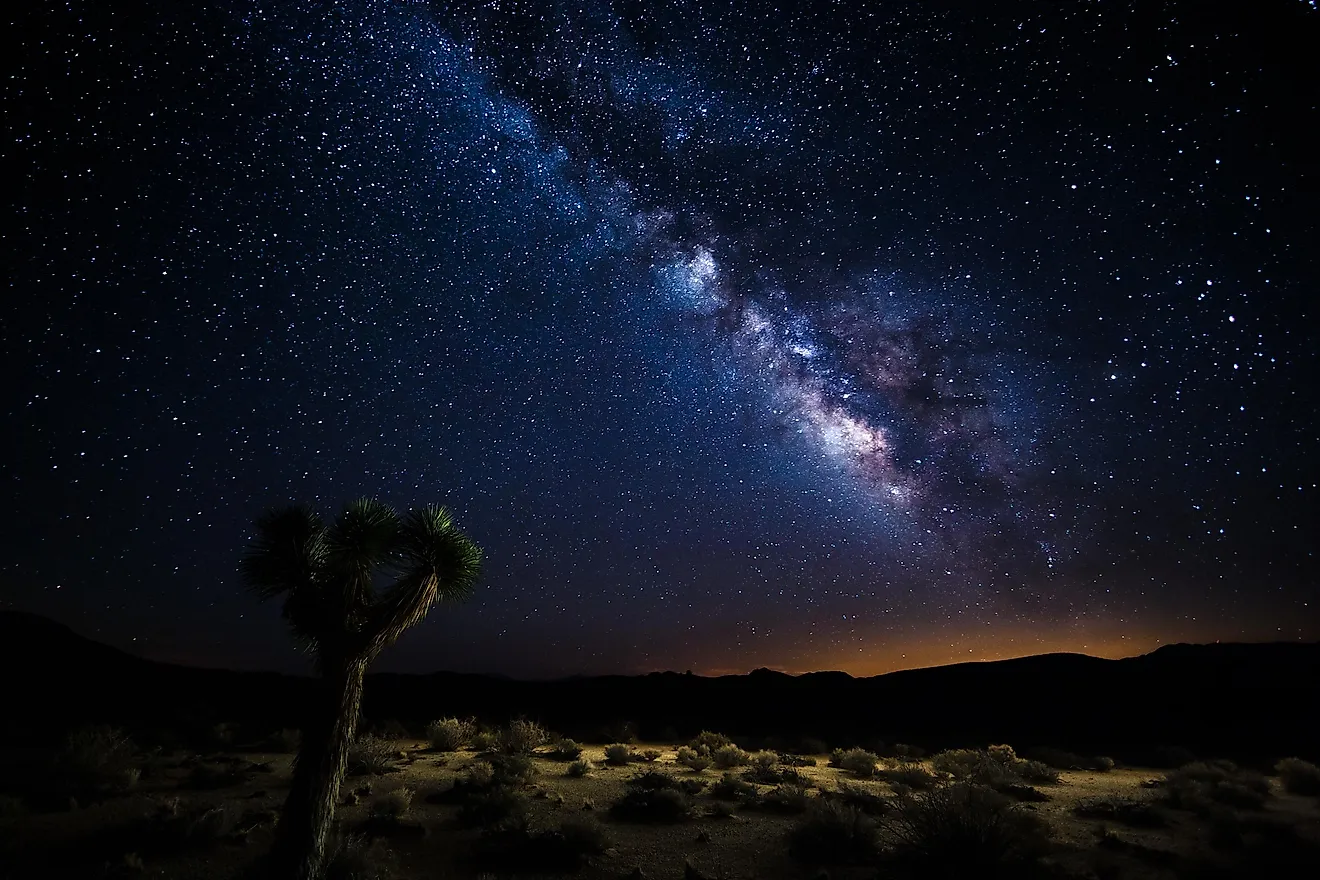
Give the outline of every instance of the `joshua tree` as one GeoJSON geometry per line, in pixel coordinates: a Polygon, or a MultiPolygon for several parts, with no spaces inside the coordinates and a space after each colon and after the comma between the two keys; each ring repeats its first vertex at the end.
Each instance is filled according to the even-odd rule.
{"type": "Polygon", "coordinates": [[[314,654],[321,688],[305,726],[291,787],[281,814],[270,865],[279,880],[314,880],[321,874],[332,816],[358,720],[365,670],[378,654],[408,628],[422,619],[437,600],[468,596],[481,568],[481,549],[455,528],[448,510],[427,505],[400,518],[392,508],[375,500],[363,499],[350,503],[333,524],[327,525],[309,508],[295,505],[263,515],[240,566],[248,586],[263,599],[283,596],[283,614],[297,640],[314,654]],[[378,583],[393,578],[388,587],[378,583]]]}

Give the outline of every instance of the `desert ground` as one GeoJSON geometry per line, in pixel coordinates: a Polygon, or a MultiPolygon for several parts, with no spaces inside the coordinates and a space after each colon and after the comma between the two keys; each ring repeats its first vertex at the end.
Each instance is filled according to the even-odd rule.
{"type": "MultiPolygon", "coordinates": [[[[568,758],[578,746],[539,745],[512,757],[492,749],[440,751],[421,738],[372,738],[344,781],[337,817],[340,854],[329,876],[419,878],[570,874],[585,878],[770,878],[894,876],[962,876],[948,853],[962,846],[957,835],[911,841],[910,809],[941,793],[953,798],[984,795],[993,802],[989,826],[1006,816],[1028,830],[1008,832],[1012,871],[980,875],[1094,878],[1274,877],[1309,871],[1320,838],[1320,800],[1302,783],[1221,763],[1196,763],[1181,771],[1121,766],[1049,772],[1003,748],[924,757],[879,758],[869,771],[870,756],[743,754],[730,769],[691,769],[692,751],[677,743],[617,746],[583,745],[576,763],[568,758]],[[632,809],[617,806],[633,791],[632,809]]],[[[148,751],[82,799],[53,783],[43,798],[36,767],[60,766],[58,756],[34,751],[5,754],[6,776],[28,779],[27,794],[6,794],[0,802],[0,877],[99,877],[229,878],[245,876],[269,844],[293,765],[292,743],[275,750],[268,741],[260,747],[148,751]]]]}

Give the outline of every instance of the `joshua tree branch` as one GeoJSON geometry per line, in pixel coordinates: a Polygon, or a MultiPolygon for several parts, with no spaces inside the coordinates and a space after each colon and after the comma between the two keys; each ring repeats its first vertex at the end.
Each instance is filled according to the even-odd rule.
{"type": "Polygon", "coordinates": [[[373,606],[363,630],[364,641],[363,648],[365,657],[372,658],[397,639],[407,629],[421,620],[433,605],[438,595],[439,577],[435,571],[413,574],[403,579],[373,606]]]}

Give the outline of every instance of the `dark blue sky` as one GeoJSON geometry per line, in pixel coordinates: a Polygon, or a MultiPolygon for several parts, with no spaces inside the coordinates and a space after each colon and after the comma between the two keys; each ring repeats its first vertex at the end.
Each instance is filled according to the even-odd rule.
{"type": "Polygon", "coordinates": [[[300,668],[277,617],[241,591],[235,563],[261,509],[308,500],[329,511],[364,493],[402,506],[441,501],[488,553],[487,573],[472,603],[438,610],[382,662],[399,670],[461,669],[532,675],[659,669],[842,668],[855,672],[1055,650],[1134,654],[1170,640],[1318,638],[1316,528],[1317,81],[1310,51],[1320,37],[1320,14],[1307,2],[1008,4],[500,3],[483,6],[373,2],[31,7],[10,14],[20,44],[5,82],[6,178],[17,183],[7,241],[9,291],[0,313],[9,519],[0,575],[4,603],[50,614],[82,631],[151,656],[226,666],[300,668]]]}

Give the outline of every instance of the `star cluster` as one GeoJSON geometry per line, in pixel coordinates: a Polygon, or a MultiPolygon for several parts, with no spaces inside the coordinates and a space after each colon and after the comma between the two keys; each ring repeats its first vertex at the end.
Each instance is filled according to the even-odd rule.
{"type": "Polygon", "coordinates": [[[5,85],[6,167],[17,188],[3,320],[10,523],[0,578],[6,599],[156,657],[230,666],[300,668],[273,612],[241,593],[235,561],[260,510],[297,499],[330,508],[365,493],[405,506],[440,501],[487,551],[489,570],[474,602],[441,610],[383,661],[395,669],[451,668],[535,675],[669,669],[842,668],[861,675],[903,666],[1059,650],[1129,655],[1172,640],[1320,638],[1316,607],[1315,191],[1317,91],[1306,58],[1320,28],[1313,4],[997,4],[530,3],[453,4],[347,0],[274,6],[236,2],[200,9],[76,3],[15,13],[20,45],[5,85]]]}

